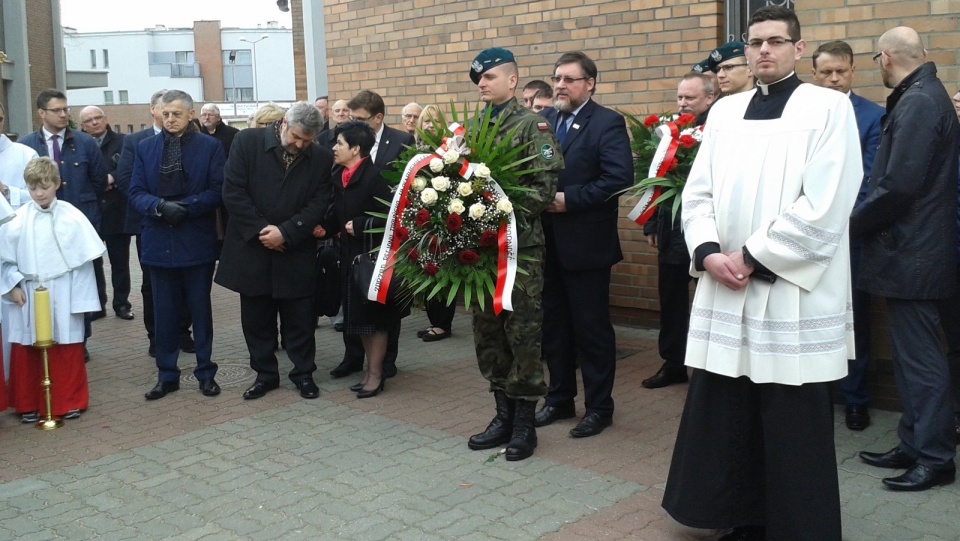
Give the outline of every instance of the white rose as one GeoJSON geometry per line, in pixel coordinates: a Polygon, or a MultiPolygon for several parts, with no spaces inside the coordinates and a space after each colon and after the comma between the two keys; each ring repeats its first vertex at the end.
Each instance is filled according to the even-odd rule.
{"type": "Polygon", "coordinates": [[[497,203],[496,207],[498,211],[505,213],[509,213],[513,211],[513,207],[511,201],[506,197],[502,197],[497,203]]]}
{"type": "Polygon", "coordinates": [[[432,158],[430,161],[429,166],[432,172],[437,173],[441,172],[444,165],[442,160],[439,158],[432,158]]]}
{"type": "Polygon", "coordinates": [[[427,185],[427,179],[423,177],[417,176],[413,181],[410,188],[417,192],[422,192],[427,185]]]}
{"type": "Polygon", "coordinates": [[[431,180],[431,184],[434,189],[441,192],[447,191],[450,187],[450,182],[449,177],[439,176],[435,177],[431,180]]]}
{"type": "Polygon", "coordinates": [[[434,189],[430,188],[426,188],[420,193],[420,198],[423,203],[429,206],[436,202],[438,198],[438,193],[434,189]]]}
{"type": "Polygon", "coordinates": [[[444,152],[443,157],[443,164],[452,164],[458,161],[460,157],[459,152],[455,149],[449,149],[444,152]]]}
{"type": "Polygon", "coordinates": [[[476,203],[471,205],[469,209],[469,216],[474,219],[478,219],[482,218],[486,211],[486,207],[481,203],[476,203]]]}
{"type": "Polygon", "coordinates": [[[465,208],[462,199],[455,198],[450,201],[447,208],[449,212],[458,214],[462,214],[465,210],[465,208]]]}
{"type": "Polygon", "coordinates": [[[471,183],[467,182],[462,182],[458,184],[457,190],[458,194],[465,197],[471,195],[473,191],[471,183]]]}
{"type": "Polygon", "coordinates": [[[484,164],[478,164],[474,170],[475,175],[480,178],[488,178],[491,173],[490,169],[484,164]]]}

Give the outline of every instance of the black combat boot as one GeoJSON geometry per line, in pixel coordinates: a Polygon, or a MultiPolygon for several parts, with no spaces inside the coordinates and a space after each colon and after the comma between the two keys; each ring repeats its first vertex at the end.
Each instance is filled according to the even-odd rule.
{"type": "Polygon", "coordinates": [[[536,405],[534,401],[517,400],[516,402],[512,436],[506,448],[506,461],[519,461],[532,456],[534,449],[537,445],[537,438],[534,423],[536,405]]]}
{"type": "Polygon", "coordinates": [[[504,392],[499,390],[493,392],[496,403],[496,415],[483,432],[470,437],[468,441],[468,447],[473,450],[481,450],[493,448],[507,443],[511,438],[515,406],[515,401],[507,397],[504,392]]]}

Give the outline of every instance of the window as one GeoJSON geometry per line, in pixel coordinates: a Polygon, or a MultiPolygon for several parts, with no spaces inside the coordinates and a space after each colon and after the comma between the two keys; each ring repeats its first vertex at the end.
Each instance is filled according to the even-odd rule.
{"type": "Polygon", "coordinates": [[[107,90],[109,91],[104,91],[104,103],[109,105],[114,103],[114,100],[113,91],[107,90]]]}
{"type": "Polygon", "coordinates": [[[141,131],[146,129],[146,124],[142,123],[140,125],[140,129],[141,131]]]}
{"type": "Polygon", "coordinates": [[[132,124],[128,124],[127,127],[127,133],[133,133],[134,129],[132,124]]]}
{"type": "Polygon", "coordinates": [[[109,66],[109,54],[108,49],[104,49],[102,50],[103,56],[103,68],[108,70],[109,66]]]}
{"type": "Polygon", "coordinates": [[[120,133],[120,124],[115,124],[114,127],[114,131],[118,133],[120,133]]]}
{"type": "Polygon", "coordinates": [[[97,59],[96,50],[91,48],[90,53],[90,66],[93,70],[97,68],[97,59]]]}
{"type": "Polygon", "coordinates": [[[725,21],[726,41],[745,41],[744,36],[748,29],[748,22],[751,14],[761,7],[768,6],[782,6],[794,11],[796,0],[725,0],[725,21]]]}
{"type": "Polygon", "coordinates": [[[224,101],[231,102],[250,102],[254,101],[253,94],[253,87],[230,88],[228,87],[224,89],[224,101]]]}
{"type": "Polygon", "coordinates": [[[125,105],[129,103],[128,98],[128,91],[126,90],[121,90],[117,93],[119,93],[119,103],[125,105]]]}
{"type": "Polygon", "coordinates": [[[224,101],[233,102],[253,101],[253,89],[252,50],[222,50],[223,62],[224,101]]]}
{"type": "Polygon", "coordinates": [[[197,64],[194,51],[153,51],[148,53],[148,66],[150,77],[199,77],[199,64],[197,64]]]}

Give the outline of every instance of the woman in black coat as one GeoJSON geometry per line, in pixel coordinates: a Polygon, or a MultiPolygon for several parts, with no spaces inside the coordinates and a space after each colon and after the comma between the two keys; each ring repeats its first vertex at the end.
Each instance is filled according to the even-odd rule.
{"type": "Polygon", "coordinates": [[[335,162],[341,166],[333,179],[333,201],[328,218],[328,232],[341,232],[341,284],[344,308],[344,333],[360,335],[367,361],[367,369],[361,382],[351,388],[360,399],[375,396],[384,386],[383,361],[387,346],[387,329],[410,310],[391,303],[385,305],[366,300],[366,291],[360,291],[353,285],[351,276],[352,262],[356,256],[380,245],[383,233],[370,234],[364,232],[372,228],[382,228],[385,224],[383,219],[370,216],[369,212],[384,213],[388,210],[380,200],[388,201],[392,198],[390,189],[379,168],[374,165],[368,155],[375,141],[375,134],[368,125],[360,121],[350,121],[337,128],[337,141],[333,149],[335,162]]]}

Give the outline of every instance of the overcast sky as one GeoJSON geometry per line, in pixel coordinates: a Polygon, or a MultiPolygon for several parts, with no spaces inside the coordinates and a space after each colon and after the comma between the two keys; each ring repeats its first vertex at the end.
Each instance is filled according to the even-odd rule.
{"type": "Polygon", "coordinates": [[[119,31],[124,30],[141,30],[161,24],[170,27],[191,27],[194,20],[220,20],[222,27],[256,28],[260,25],[266,27],[268,21],[277,21],[281,27],[292,28],[290,12],[280,12],[275,0],[162,0],[158,2],[145,2],[138,0],[61,0],[61,25],[85,32],[119,31]]]}

